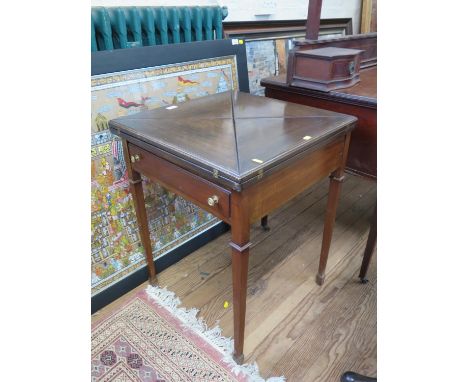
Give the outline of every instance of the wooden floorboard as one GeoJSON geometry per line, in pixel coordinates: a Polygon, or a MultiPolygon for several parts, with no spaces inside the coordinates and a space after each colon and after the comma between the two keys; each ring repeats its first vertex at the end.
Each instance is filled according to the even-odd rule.
{"type": "MultiPolygon", "coordinates": [[[[359,284],[357,277],[369,229],[369,222],[376,197],[376,183],[349,175],[343,185],[329,258],[325,283],[321,288],[315,284],[328,188],[328,179],[318,183],[273,213],[269,218],[270,231],[264,232],[257,223],[251,230],[251,247],[249,265],[245,342],[246,362],[257,362],[264,377],[283,375],[290,381],[337,381],[344,371],[351,370],[372,376],[376,376],[376,255],[372,260],[369,270],[369,284],[359,284]]],[[[231,237],[226,233],[159,274],[159,283],[176,293],[185,307],[196,307],[210,327],[219,322],[225,336],[233,336],[232,307],[223,308],[224,301],[232,302],[231,263],[228,243],[231,237]]],[[[93,321],[105,312],[118,308],[126,298],[125,296],[93,315],[93,321]]],[[[128,296],[145,287],[146,283],[126,295],[128,296]]]]}

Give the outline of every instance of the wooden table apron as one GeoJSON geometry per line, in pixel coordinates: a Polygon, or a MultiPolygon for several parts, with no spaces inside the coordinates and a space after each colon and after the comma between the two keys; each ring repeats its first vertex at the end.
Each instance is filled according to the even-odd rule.
{"type": "Polygon", "coordinates": [[[249,251],[250,244],[250,224],[260,219],[324,177],[330,175],[330,186],[317,282],[322,285],[329,250],[339,193],[343,176],[351,134],[349,130],[323,143],[320,147],[302,153],[280,169],[263,177],[256,182],[238,191],[214,183],[140,147],[135,139],[133,143],[128,141],[131,137],[122,137],[125,158],[129,172],[130,189],[133,197],[142,241],[148,264],[150,282],[156,283],[156,272],[153,260],[141,179],[143,175],[187,199],[231,225],[233,297],[235,356],[237,362],[243,362],[243,352],[249,251]],[[218,196],[218,203],[213,206],[208,205],[207,200],[214,195],[218,196]],[[130,160],[138,154],[138,161],[130,160]]]}

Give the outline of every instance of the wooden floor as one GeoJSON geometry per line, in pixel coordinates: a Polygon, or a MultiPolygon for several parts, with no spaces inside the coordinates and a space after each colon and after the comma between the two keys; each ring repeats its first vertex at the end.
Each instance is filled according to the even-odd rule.
{"type": "MultiPolygon", "coordinates": [[[[283,375],[290,381],[338,381],[344,371],[350,370],[376,377],[377,328],[376,317],[376,257],[375,253],[368,272],[369,284],[361,285],[357,277],[369,229],[369,221],[376,198],[376,183],[349,175],[344,183],[341,195],[327,269],[325,284],[321,287],[315,284],[328,186],[328,179],[314,186],[271,215],[269,221],[271,231],[265,232],[257,225],[251,228],[252,245],[250,252],[245,340],[245,362],[258,362],[262,376],[267,377],[283,375]]],[[[233,336],[233,316],[231,303],[227,309],[222,306],[225,300],[231,302],[231,267],[228,232],[158,275],[159,283],[177,294],[185,307],[197,307],[209,326],[215,325],[218,320],[225,336],[233,336]]],[[[125,296],[93,315],[94,320],[103,312],[117,307],[125,296]]],[[[146,287],[145,283],[128,294],[146,287]]]]}

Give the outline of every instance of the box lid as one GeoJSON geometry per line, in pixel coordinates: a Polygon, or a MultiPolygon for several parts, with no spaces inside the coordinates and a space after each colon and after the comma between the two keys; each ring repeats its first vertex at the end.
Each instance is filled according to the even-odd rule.
{"type": "Polygon", "coordinates": [[[332,59],[346,57],[351,57],[355,56],[365,51],[362,50],[345,48],[333,47],[324,47],[326,48],[310,49],[297,51],[295,55],[313,57],[325,59],[332,59]]]}

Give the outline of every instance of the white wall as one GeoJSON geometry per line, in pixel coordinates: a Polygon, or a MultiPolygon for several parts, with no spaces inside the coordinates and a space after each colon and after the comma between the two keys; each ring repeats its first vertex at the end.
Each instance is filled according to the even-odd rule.
{"type": "MultiPolygon", "coordinates": [[[[136,6],[140,5],[153,6],[164,5],[169,6],[176,6],[187,5],[191,6],[200,5],[219,5],[228,7],[229,14],[225,21],[269,20],[282,19],[305,19],[307,16],[308,0],[178,0],[174,1],[160,0],[91,0],[92,6],[136,6]]],[[[361,4],[361,0],[323,0],[321,18],[353,18],[353,33],[359,33],[361,4]]]]}

